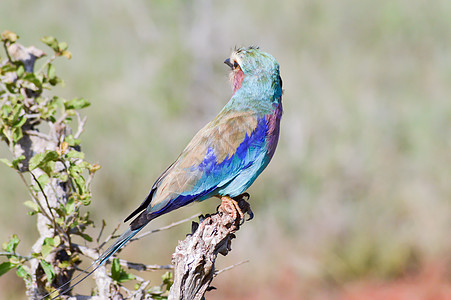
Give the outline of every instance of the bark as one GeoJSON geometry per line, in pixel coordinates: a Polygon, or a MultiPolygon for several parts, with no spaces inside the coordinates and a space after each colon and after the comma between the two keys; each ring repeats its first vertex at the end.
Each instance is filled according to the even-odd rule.
{"type": "MultiPolygon", "coordinates": [[[[215,275],[215,263],[218,254],[227,255],[231,248],[231,242],[235,235],[244,221],[244,217],[234,204],[223,202],[219,208],[217,213],[204,218],[199,225],[193,222],[193,233],[187,236],[186,240],[180,241],[173,256],[174,272],[174,282],[169,294],[168,300],[183,299],[192,299],[196,300],[203,299],[205,292],[212,288],[210,285],[215,275]]],[[[235,198],[241,211],[249,214],[251,219],[253,215],[249,205],[246,201],[250,195],[244,194],[235,198]]]]}

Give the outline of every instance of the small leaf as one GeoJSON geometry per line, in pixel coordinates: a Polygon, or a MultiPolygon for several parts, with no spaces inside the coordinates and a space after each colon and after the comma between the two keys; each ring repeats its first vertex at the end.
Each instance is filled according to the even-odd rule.
{"type": "Polygon", "coordinates": [[[38,90],[42,88],[42,81],[41,83],[42,78],[41,77],[37,77],[36,74],[32,73],[26,73],[24,77],[23,78],[24,80],[29,82],[35,85],[38,90]]]}
{"type": "Polygon", "coordinates": [[[63,141],[60,145],[59,147],[60,151],[62,154],[66,152],[69,146],[69,144],[65,141],[63,141]]]}
{"type": "Polygon", "coordinates": [[[29,163],[29,167],[30,171],[35,169],[44,165],[48,162],[56,160],[58,156],[57,152],[52,150],[48,150],[43,153],[39,153],[35,155],[30,159],[29,163]]]}
{"type": "Polygon", "coordinates": [[[119,259],[115,258],[114,258],[112,262],[111,271],[111,275],[112,279],[117,280],[120,276],[121,267],[120,264],[119,259]]]}
{"type": "Polygon", "coordinates": [[[17,235],[15,233],[8,242],[3,243],[3,249],[8,252],[11,253],[15,253],[16,248],[20,241],[17,235]]]}
{"type": "Polygon", "coordinates": [[[53,64],[49,64],[48,67],[48,72],[47,70],[48,78],[51,80],[55,79],[56,75],[56,69],[53,64]]]}
{"type": "Polygon", "coordinates": [[[91,103],[83,98],[75,98],[71,100],[70,100],[65,103],[65,108],[66,110],[73,109],[81,109],[89,106],[90,104],[91,103]]]}
{"type": "Polygon", "coordinates": [[[98,164],[96,163],[92,165],[89,171],[92,173],[94,173],[100,169],[102,167],[98,164]]]}
{"type": "Polygon", "coordinates": [[[22,65],[20,65],[17,69],[16,73],[18,77],[19,78],[20,78],[24,75],[25,71],[24,66],[22,65]]]}
{"type": "Polygon", "coordinates": [[[78,151],[74,150],[72,150],[70,151],[66,154],[67,159],[68,158],[73,158],[84,159],[84,155],[85,156],[83,152],[78,151]]]}
{"type": "Polygon", "coordinates": [[[42,38],[41,37],[41,41],[50,47],[55,51],[57,52],[58,50],[58,44],[57,39],[51,36],[46,36],[42,38]]]}
{"type": "Polygon", "coordinates": [[[65,207],[67,214],[71,214],[73,212],[75,205],[75,201],[74,197],[70,197],[67,202],[65,206],[65,207]]]}
{"type": "Polygon", "coordinates": [[[40,175],[37,179],[37,180],[42,187],[43,187],[49,183],[50,179],[48,175],[47,174],[44,174],[40,175]]]}
{"type": "Polygon", "coordinates": [[[40,208],[39,208],[38,204],[35,203],[35,202],[28,200],[30,201],[26,201],[25,200],[24,205],[30,208],[34,211],[36,212],[40,212],[40,208]]]}
{"type": "Polygon", "coordinates": [[[23,155],[20,156],[13,160],[12,165],[13,167],[17,169],[20,162],[23,162],[21,161],[25,160],[25,156],[23,155]]]}
{"type": "Polygon", "coordinates": [[[41,248],[41,253],[44,259],[45,258],[46,258],[48,254],[50,254],[54,247],[50,245],[43,245],[41,248]]]}
{"type": "Polygon", "coordinates": [[[131,280],[135,279],[136,277],[132,274],[125,272],[120,265],[119,259],[115,258],[116,259],[113,259],[111,270],[111,278],[119,283],[122,283],[131,280]]]}
{"type": "Polygon", "coordinates": [[[54,247],[58,247],[61,243],[61,240],[60,236],[56,236],[53,238],[54,242],[54,247]]]}
{"type": "Polygon", "coordinates": [[[20,37],[17,34],[11,31],[7,30],[6,30],[2,32],[1,37],[3,41],[7,41],[14,42],[20,37]]]}
{"type": "Polygon", "coordinates": [[[72,55],[72,53],[70,51],[66,50],[64,51],[62,51],[61,56],[63,56],[67,58],[67,59],[71,59],[72,55]]]}
{"type": "Polygon", "coordinates": [[[23,279],[28,281],[31,280],[31,276],[27,270],[22,266],[18,266],[17,269],[16,273],[19,277],[23,278],[23,279]]]}
{"type": "Polygon", "coordinates": [[[12,255],[14,256],[10,256],[9,258],[9,262],[16,265],[20,264],[22,259],[20,257],[16,256],[12,255]]]}
{"type": "Polygon", "coordinates": [[[81,143],[80,139],[75,139],[73,135],[70,135],[66,137],[65,140],[69,145],[70,146],[74,147],[79,145],[81,143]]]}
{"type": "Polygon", "coordinates": [[[69,267],[70,265],[70,261],[65,261],[58,263],[58,267],[61,269],[64,269],[69,267]]]}
{"type": "Polygon", "coordinates": [[[66,50],[67,50],[68,46],[69,45],[65,42],[60,42],[58,45],[59,51],[62,52],[66,50]]]}
{"type": "Polygon", "coordinates": [[[22,129],[20,128],[15,128],[13,127],[11,131],[12,131],[13,142],[16,143],[23,137],[22,129]]]}
{"type": "Polygon", "coordinates": [[[5,262],[1,264],[0,265],[0,276],[1,276],[6,273],[10,270],[14,268],[15,268],[16,265],[10,262],[5,262]]]}
{"type": "Polygon", "coordinates": [[[50,282],[54,279],[55,275],[54,269],[53,269],[52,265],[41,259],[40,262],[40,264],[45,273],[47,277],[47,281],[50,282]]]}
{"type": "Polygon", "coordinates": [[[4,163],[5,165],[11,168],[14,168],[13,165],[8,159],[4,158],[0,158],[0,162],[4,163]]]}
{"type": "Polygon", "coordinates": [[[84,197],[81,197],[81,201],[83,205],[87,206],[91,204],[91,197],[88,195],[81,195],[84,197]]]}
{"type": "Polygon", "coordinates": [[[89,242],[92,242],[93,241],[92,237],[87,234],[83,233],[80,233],[80,236],[84,239],[89,242]]]}
{"type": "Polygon", "coordinates": [[[15,127],[19,128],[23,126],[27,120],[26,116],[24,115],[19,117],[18,117],[14,123],[13,122],[12,126],[15,127]]]}
{"type": "Polygon", "coordinates": [[[65,219],[62,217],[57,217],[59,218],[55,218],[55,221],[58,225],[63,226],[65,222],[65,219]]]}

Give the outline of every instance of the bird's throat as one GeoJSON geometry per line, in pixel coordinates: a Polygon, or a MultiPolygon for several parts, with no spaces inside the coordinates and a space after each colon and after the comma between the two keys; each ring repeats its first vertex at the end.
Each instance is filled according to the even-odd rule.
{"type": "Polygon", "coordinates": [[[240,69],[236,71],[233,74],[232,82],[233,86],[233,93],[234,93],[239,89],[240,89],[244,78],[244,74],[242,70],[240,69]]]}

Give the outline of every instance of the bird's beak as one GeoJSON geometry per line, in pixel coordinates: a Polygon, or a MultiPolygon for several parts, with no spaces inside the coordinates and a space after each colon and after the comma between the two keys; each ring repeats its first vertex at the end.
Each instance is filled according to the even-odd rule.
{"type": "Polygon", "coordinates": [[[230,60],[230,58],[228,58],[223,62],[227,65],[233,70],[233,65],[230,60]]]}

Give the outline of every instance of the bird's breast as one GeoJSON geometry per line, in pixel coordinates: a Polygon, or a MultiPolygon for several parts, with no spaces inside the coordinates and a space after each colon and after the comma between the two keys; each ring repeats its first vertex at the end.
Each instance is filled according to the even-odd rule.
{"type": "Polygon", "coordinates": [[[234,95],[236,91],[241,88],[242,82],[243,84],[244,75],[243,71],[240,69],[233,73],[232,77],[233,93],[234,95]]]}

